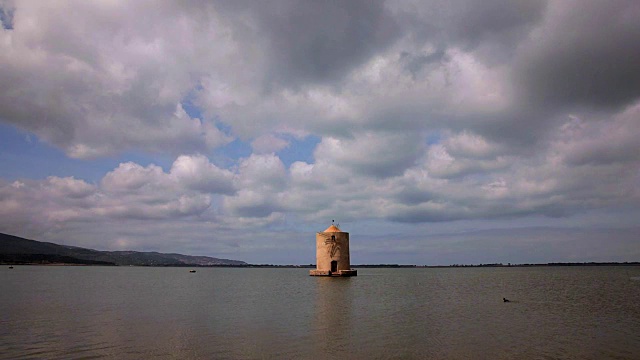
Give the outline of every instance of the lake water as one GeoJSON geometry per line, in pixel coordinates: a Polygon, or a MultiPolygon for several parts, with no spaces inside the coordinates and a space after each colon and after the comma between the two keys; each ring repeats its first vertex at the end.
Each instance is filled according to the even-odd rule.
{"type": "Polygon", "coordinates": [[[640,359],[640,267],[451,268],[439,269],[359,269],[358,278],[308,277],[308,269],[198,268],[195,274],[185,268],[17,266],[11,270],[4,266],[0,271],[0,359],[88,359],[92,358],[133,359],[163,358],[170,359],[372,359],[401,358],[430,359],[640,359]],[[503,296],[513,301],[504,304],[503,296]]]}

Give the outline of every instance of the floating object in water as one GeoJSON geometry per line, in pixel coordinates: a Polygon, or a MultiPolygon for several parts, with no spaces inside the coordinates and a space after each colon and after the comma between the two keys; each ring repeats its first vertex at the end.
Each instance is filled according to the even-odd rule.
{"type": "Polygon", "coordinates": [[[511,301],[503,297],[503,302],[509,302],[511,301]]]}
{"type": "Polygon", "coordinates": [[[191,273],[195,273],[197,271],[195,270],[190,270],[189,272],[191,273]]]}
{"type": "Polygon", "coordinates": [[[14,267],[13,266],[9,266],[9,269],[13,269],[14,267]]]}

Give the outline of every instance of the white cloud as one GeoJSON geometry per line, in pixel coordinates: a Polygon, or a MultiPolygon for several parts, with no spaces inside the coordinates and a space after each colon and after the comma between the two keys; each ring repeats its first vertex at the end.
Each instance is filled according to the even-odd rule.
{"type": "Polygon", "coordinates": [[[568,163],[574,165],[624,163],[632,164],[638,161],[638,154],[640,154],[640,144],[638,140],[640,136],[640,126],[637,121],[640,116],[640,102],[628,107],[622,112],[607,119],[595,119],[591,121],[584,121],[574,117],[562,126],[560,131],[553,140],[556,147],[555,151],[568,163]]]}
{"type": "Polygon", "coordinates": [[[253,149],[255,153],[261,154],[270,153],[274,153],[279,151],[289,146],[289,142],[286,140],[276,136],[272,134],[266,134],[255,139],[251,144],[253,149]]]}
{"type": "Polygon", "coordinates": [[[451,142],[446,140],[445,144],[438,144],[430,146],[426,158],[425,165],[429,172],[432,176],[446,178],[466,176],[472,174],[480,174],[494,171],[506,168],[512,164],[515,158],[503,156],[496,156],[485,159],[481,158],[487,155],[487,149],[482,142],[478,143],[471,143],[459,144],[459,138],[453,138],[451,142]],[[457,157],[452,156],[449,152],[451,147],[457,157]]]}
{"type": "Polygon", "coordinates": [[[61,1],[56,3],[20,2],[15,12],[13,29],[1,31],[0,82],[12,85],[0,87],[1,118],[15,125],[33,132],[42,139],[62,148],[72,157],[89,158],[120,152],[129,149],[173,151],[180,149],[204,150],[222,145],[229,140],[209,121],[191,118],[182,110],[180,103],[197,86],[199,69],[213,64],[206,60],[214,50],[202,45],[220,40],[215,31],[200,34],[201,20],[186,10],[166,4],[148,7],[145,3],[113,2],[108,5],[73,1],[61,1]]]}
{"type": "Polygon", "coordinates": [[[461,133],[450,136],[445,140],[443,145],[450,154],[463,156],[468,158],[485,159],[494,156],[498,153],[500,149],[499,145],[490,142],[486,139],[480,136],[466,131],[461,132],[461,133]]]}
{"type": "Polygon", "coordinates": [[[175,160],[171,168],[170,173],[171,177],[188,188],[205,192],[213,193],[230,194],[234,192],[234,174],[228,170],[222,169],[210,163],[208,159],[202,155],[194,155],[192,156],[182,155],[175,160]]]}
{"type": "Polygon", "coordinates": [[[51,192],[61,197],[78,198],[83,198],[95,192],[96,187],[81,180],[76,179],[72,177],[61,178],[52,176],[52,177],[47,178],[47,183],[43,185],[51,192]]]}
{"type": "Polygon", "coordinates": [[[253,154],[249,157],[242,160],[238,168],[238,180],[243,188],[258,189],[262,188],[271,191],[276,191],[284,189],[287,181],[287,174],[283,163],[275,154],[253,154]]]}
{"type": "Polygon", "coordinates": [[[106,174],[102,181],[102,186],[105,190],[113,192],[125,192],[136,191],[143,187],[169,185],[168,180],[162,169],[158,166],[152,164],[146,167],[140,165],[132,162],[122,163],[114,170],[106,174]]]}

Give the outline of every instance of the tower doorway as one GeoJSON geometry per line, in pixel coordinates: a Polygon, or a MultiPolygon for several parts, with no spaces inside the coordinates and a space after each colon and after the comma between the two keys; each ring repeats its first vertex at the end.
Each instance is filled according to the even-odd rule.
{"type": "Polygon", "coordinates": [[[332,262],[331,260],[331,271],[332,273],[337,272],[337,261],[333,260],[332,262]]]}

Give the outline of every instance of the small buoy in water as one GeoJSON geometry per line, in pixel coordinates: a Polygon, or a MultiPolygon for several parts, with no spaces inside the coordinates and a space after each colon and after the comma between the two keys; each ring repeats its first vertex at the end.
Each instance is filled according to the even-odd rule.
{"type": "Polygon", "coordinates": [[[195,273],[197,271],[195,270],[190,270],[189,272],[191,273],[195,273]]]}
{"type": "Polygon", "coordinates": [[[511,301],[503,297],[503,302],[509,302],[511,301]]]}

